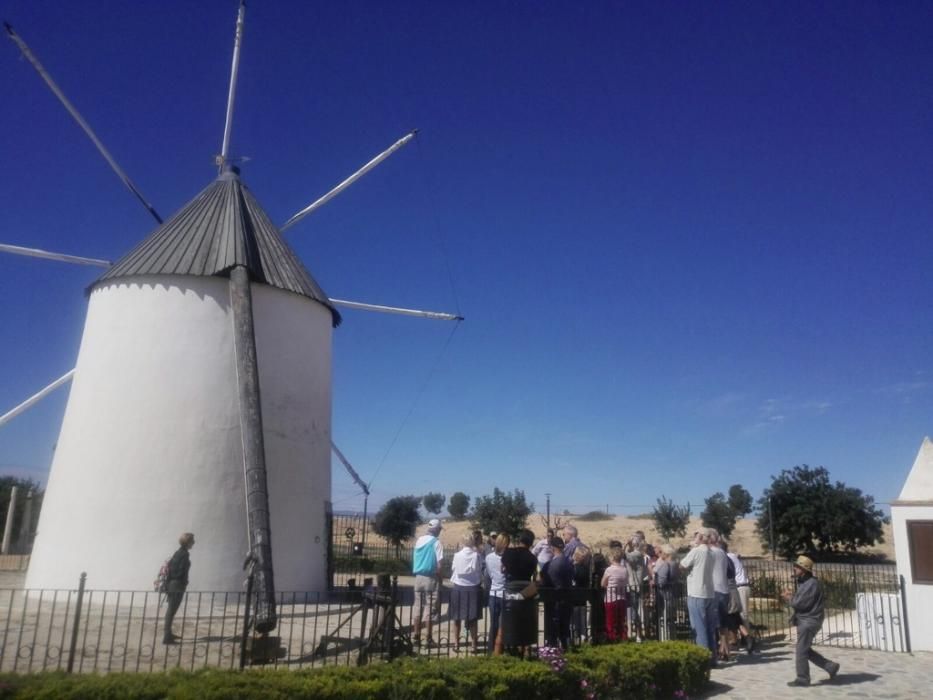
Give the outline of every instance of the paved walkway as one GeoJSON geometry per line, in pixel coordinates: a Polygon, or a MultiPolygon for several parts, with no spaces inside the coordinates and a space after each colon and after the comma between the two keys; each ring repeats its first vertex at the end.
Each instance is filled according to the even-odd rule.
{"type": "Polygon", "coordinates": [[[732,661],[711,672],[712,687],[701,698],[727,698],[731,700],[764,700],[832,698],[915,698],[933,697],[933,652],[900,653],[818,646],[819,653],[841,664],[840,673],[830,682],[826,673],[811,664],[811,686],[807,688],[790,688],[785,683],[794,679],[794,649],[792,644],[775,644],[764,648],[760,655],[736,655],[732,661]]]}

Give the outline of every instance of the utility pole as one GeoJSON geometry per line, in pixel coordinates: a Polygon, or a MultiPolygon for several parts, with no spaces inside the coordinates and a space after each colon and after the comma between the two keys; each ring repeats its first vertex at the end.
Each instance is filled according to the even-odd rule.
{"type": "Polygon", "coordinates": [[[546,493],[546,527],[549,531],[550,527],[550,499],[551,493],[546,493]]]}
{"type": "Polygon", "coordinates": [[[769,527],[770,535],[769,535],[772,560],[773,562],[775,559],[774,536],[774,527],[772,507],[772,499],[770,495],[768,497],[769,527]]]}

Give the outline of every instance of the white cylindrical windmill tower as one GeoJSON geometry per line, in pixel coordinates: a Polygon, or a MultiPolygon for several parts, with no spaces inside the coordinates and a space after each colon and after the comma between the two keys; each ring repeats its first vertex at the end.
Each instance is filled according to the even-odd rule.
{"type": "Polygon", "coordinates": [[[271,532],[276,590],[317,591],[326,589],[326,521],[330,500],[331,400],[331,333],[341,318],[234,171],[228,170],[89,287],[88,312],[75,374],[49,478],[26,584],[27,588],[71,588],[84,570],[90,587],[104,589],[142,590],[148,588],[161,562],[173,552],[179,533],[196,532],[190,588],[197,590],[241,590],[243,557],[254,545],[247,501],[259,471],[249,472],[249,429],[244,423],[244,371],[237,342],[253,336],[258,401],[252,426],[263,459],[268,501],[249,506],[265,512],[271,532]],[[251,303],[252,333],[244,336],[237,317],[237,278],[251,303]]]}

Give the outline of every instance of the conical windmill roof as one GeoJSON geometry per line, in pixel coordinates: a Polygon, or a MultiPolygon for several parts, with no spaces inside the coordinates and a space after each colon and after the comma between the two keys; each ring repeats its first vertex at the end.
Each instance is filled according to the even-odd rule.
{"type": "Polygon", "coordinates": [[[232,268],[242,265],[248,269],[251,280],[308,297],[328,307],[332,314],[334,327],[340,324],[341,317],[326,295],[282,237],[260,205],[235,172],[229,171],[222,174],[191,201],[109,269],[90,288],[123,277],[146,275],[185,275],[202,276],[227,275],[232,268]]]}
{"type": "Polygon", "coordinates": [[[929,437],[925,437],[921,445],[914,463],[900,494],[898,501],[902,502],[921,501],[933,501],[933,442],[929,437]]]}

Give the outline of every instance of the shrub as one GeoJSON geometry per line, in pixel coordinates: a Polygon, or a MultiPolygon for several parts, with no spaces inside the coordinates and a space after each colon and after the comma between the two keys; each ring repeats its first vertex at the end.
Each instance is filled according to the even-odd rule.
{"type": "Polygon", "coordinates": [[[338,573],[367,573],[401,575],[409,575],[411,571],[411,563],[406,559],[375,558],[351,556],[336,556],[333,561],[334,571],[338,573]]]}
{"type": "Polygon", "coordinates": [[[840,573],[831,572],[827,573],[820,573],[820,580],[823,590],[825,607],[829,609],[846,610],[854,610],[856,606],[856,599],[859,588],[856,580],[847,572],[840,573]]]}
{"type": "Polygon", "coordinates": [[[699,693],[709,681],[709,651],[687,642],[670,642],[658,643],[650,642],[639,645],[607,645],[587,647],[567,656],[567,670],[579,677],[585,677],[595,684],[598,698],[674,698],[679,691],[689,696],[699,693]]]}
{"type": "Polygon", "coordinates": [[[595,510],[576,517],[578,521],[603,521],[612,520],[614,516],[603,511],[595,510]]]}
{"type": "Polygon", "coordinates": [[[105,675],[69,675],[64,673],[0,674],[0,698],[52,698],[70,700],[81,698],[137,698],[143,700],[195,698],[246,700],[251,698],[345,700],[360,698],[390,699],[479,700],[490,698],[501,700],[536,700],[586,698],[595,690],[600,698],[673,698],[680,691],[692,696],[702,690],[708,681],[709,651],[680,641],[637,645],[620,644],[586,648],[568,654],[560,672],[555,672],[550,665],[507,657],[455,659],[406,659],[360,667],[328,667],[295,671],[285,670],[250,670],[246,672],[208,669],[191,672],[177,670],[163,674],[114,673],[105,675]]]}

